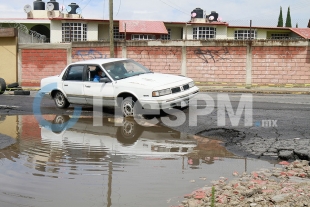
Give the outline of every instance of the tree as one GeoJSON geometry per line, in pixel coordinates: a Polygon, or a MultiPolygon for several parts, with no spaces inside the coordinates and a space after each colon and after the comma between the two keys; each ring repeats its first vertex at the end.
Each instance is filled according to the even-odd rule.
{"type": "Polygon", "coordinates": [[[290,7],[288,7],[287,15],[286,20],[285,27],[292,27],[291,20],[290,11],[290,7]]]}
{"type": "Polygon", "coordinates": [[[278,20],[278,24],[277,27],[283,27],[283,20],[282,11],[282,7],[280,7],[280,12],[278,20]]]}

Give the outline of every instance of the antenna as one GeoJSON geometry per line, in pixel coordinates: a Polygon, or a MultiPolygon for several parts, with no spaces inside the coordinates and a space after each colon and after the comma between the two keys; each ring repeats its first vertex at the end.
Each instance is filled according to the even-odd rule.
{"type": "Polygon", "coordinates": [[[76,10],[76,14],[79,14],[79,16],[82,12],[82,10],[79,6],[76,10]]]}
{"type": "Polygon", "coordinates": [[[47,3],[46,8],[48,11],[52,11],[54,8],[54,4],[52,3],[47,3]]]}
{"type": "Polygon", "coordinates": [[[64,13],[64,12],[66,8],[64,5],[60,5],[60,12],[63,13],[64,13]]]}
{"type": "Polygon", "coordinates": [[[24,9],[25,13],[29,13],[32,9],[32,7],[28,4],[24,6],[24,9]]]}

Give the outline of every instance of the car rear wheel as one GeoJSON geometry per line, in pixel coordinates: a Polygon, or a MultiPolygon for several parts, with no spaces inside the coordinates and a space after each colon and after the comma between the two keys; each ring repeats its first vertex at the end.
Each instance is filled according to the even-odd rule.
{"type": "Polygon", "coordinates": [[[0,78],[0,94],[3,94],[5,92],[6,88],[6,83],[4,79],[2,78],[0,78]]]}
{"type": "Polygon", "coordinates": [[[63,94],[62,92],[58,91],[55,94],[54,99],[55,103],[58,108],[68,108],[70,104],[66,98],[63,94]]]}

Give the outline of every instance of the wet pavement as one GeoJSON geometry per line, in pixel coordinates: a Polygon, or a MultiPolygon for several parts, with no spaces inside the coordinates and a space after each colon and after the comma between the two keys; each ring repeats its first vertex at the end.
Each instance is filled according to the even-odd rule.
{"type": "Polygon", "coordinates": [[[273,162],[239,157],[226,150],[221,141],[204,137],[190,135],[159,125],[151,126],[144,122],[142,126],[133,120],[112,118],[103,118],[100,126],[94,126],[92,116],[81,116],[74,126],[69,128],[67,124],[71,116],[61,115],[43,115],[48,122],[39,124],[34,115],[1,115],[0,124],[0,175],[0,206],[141,206],[172,206],[180,204],[184,195],[206,185],[211,185],[211,181],[216,180],[221,176],[231,178],[234,171],[243,172],[249,172],[263,168],[270,168],[276,166],[273,162]]]}

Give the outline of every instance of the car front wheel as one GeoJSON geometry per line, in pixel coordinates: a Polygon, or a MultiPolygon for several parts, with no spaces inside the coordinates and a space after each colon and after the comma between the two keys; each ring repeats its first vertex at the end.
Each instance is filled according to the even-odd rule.
{"type": "Polygon", "coordinates": [[[55,103],[58,108],[68,108],[70,104],[63,94],[62,92],[58,91],[57,91],[54,97],[54,99],[55,103]]]}
{"type": "Polygon", "coordinates": [[[128,97],[124,99],[121,104],[121,109],[124,116],[125,117],[131,117],[135,116],[139,114],[138,111],[137,107],[138,105],[138,101],[135,101],[132,97],[128,97]]]}

